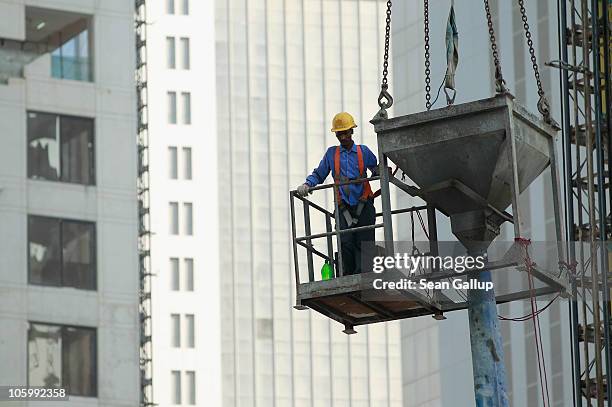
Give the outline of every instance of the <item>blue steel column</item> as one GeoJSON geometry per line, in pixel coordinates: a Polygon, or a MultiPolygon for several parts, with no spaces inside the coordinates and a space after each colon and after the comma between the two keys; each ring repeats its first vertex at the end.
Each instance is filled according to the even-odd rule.
{"type": "MultiPolygon", "coordinates": [[[[474,384],[476,407],[508,407],[509,403],[507,394],[506,375],[502,342],[498,319],[494,290],[487,291],[474,289],[468,291],[468,309],[474,384]]],[[[491,282],[491,271],[482,271],[472,278],[480,283],[491,282]]]]}

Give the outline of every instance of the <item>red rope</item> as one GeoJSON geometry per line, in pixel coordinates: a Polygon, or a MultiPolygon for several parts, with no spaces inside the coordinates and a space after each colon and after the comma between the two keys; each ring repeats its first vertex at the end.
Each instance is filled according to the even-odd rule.
{"type": "Polygon", "coordinates": [[[525,238],[519,237],[514,240],[523,247],[525,254],[525,263],[528,275],[528,281],[530,294],[531,318],[534,328],[534,336],[536,348],[538,363],[539,378],[542,392],[542,399],[543,407],[550,406],[550,402],[546,366],[541,339],[541,329],[539,319],[539,315],[542,311],[538,311],[535,295],[533,276],[532,271],[535,264],[530,258],[528,250],[528,246],[531,244],[531,240],[525,238]]]}

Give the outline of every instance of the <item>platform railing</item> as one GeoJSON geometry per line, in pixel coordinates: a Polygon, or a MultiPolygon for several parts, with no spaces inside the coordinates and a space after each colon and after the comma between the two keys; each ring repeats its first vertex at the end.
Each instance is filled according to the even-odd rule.
{"type": "MultiPolygon", "coordinates": [[[[333,188],[334,196],[334,213],[305,197],[300,196],[295,189],[290,192],[290,204],[294,265],[296,284],[297,289],[301,283],[298,250],[298,246],[305,247],[308,272],[308,282],[315,282],[314,259],[315,255],[330,263],[332,270],[332,278],[344,276],[341,245],[341,235],[386,227],[383,222],[370,225],[340,229],[340,209],[337,197],[339,187],[346,185],[380,180],[379,175],[368,178],[364,178],[338,183],[320,185],[310,188],[309,192],[314,192],[333,188]],[[311,224],[311,208],[325,216],[325,232],[313,234],[311,224]],[[295,199],[303,202],[304,236],[297,236],[295,199]],[[327,253],[322,252],[314,247],[312,240],[326,238],[326,245],[327,253]],[[335,260],[333,240],[336,237],[337,256],[335,260]],[[332,225],[332,218],[335,223],[335,229],[332,225]]],[[[391,210],[389,214],[394,215],[413,212],[425,211],[427,215],[427,221],[430,245],[430,252],[434,254],[438,253],[435,213],[435,208],[430,205],[422,205],[407,208],[391,210]]],[[[382,212],[376,212],[376,218],[384,217],[382,212]]]]}

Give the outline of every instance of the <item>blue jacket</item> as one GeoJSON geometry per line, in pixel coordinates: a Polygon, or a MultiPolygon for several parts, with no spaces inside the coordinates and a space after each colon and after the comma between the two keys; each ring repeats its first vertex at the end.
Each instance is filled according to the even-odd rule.
{"type": "MultiPolygon", "coordinates": [[[[333,146],[328,148],[318,167],[313,170],[312,174],[308,176],[305,183],[312,187],[324,182],[329,173],[334,170],[334,158],[337,146],[333,146]]],[[[358,161],[357,146],[354,142],[352,148],[348,151],[344,147],[340,147],[340,175],[351,180],[359,178],[359,170],[358,161]]],[[[357,205],[363,192],[363,184],[357,183],[340,187],[342,201],[351,206],[357,205]]],[[[378,169],[377,158],[367,146],[361,145],[364,164],[364,176],[366,178],[365,169],[369,169],[374,174],[378,174],[378,169]]]]}

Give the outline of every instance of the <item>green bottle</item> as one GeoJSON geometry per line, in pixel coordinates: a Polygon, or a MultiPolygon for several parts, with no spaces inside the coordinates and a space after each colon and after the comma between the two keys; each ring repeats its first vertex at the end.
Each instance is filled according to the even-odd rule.
{"type": "Polygon", "coordinates": [[[328,280],[333,278],[333,271],[329,261],[325,261],[324,265],[322,266],[321,273],[322,280],[328,280]]]}

